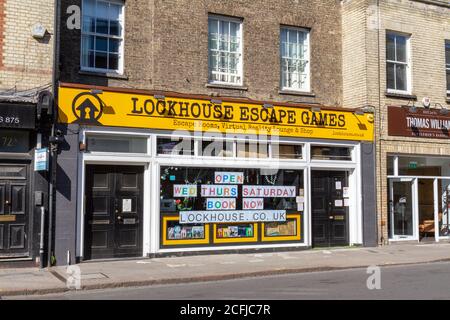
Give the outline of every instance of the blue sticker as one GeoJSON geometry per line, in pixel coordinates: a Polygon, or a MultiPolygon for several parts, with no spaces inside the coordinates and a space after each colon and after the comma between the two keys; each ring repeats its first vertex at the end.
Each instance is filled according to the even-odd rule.
{"type": "Polygon", "coordinates": [[[170,181],[175,181],[176,179],[177,178],[173,175],[172,175],[169,177],[170,181]]]}

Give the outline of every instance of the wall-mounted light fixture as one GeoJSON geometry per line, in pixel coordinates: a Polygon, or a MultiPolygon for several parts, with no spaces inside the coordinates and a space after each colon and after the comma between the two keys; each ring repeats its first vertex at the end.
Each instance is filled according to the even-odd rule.
{"type": "Polygon", "coordinates": [[[103,94],[103,90],[97,89],[92,89],[89,91],[93,94],[103,94]]]}
{"type": "Polygon", "coordinates": [[[218,105],[222,104],[222,100],[218,99],[211,99],[210,102],[214,104],[218,104],[218,105]]]}
{"type": "Polygon", "coordinates": [[[412,113],[416,113],[417,111],[417,107],[415,105],[415,101],[414,99],[410,99],[407,104],[408,105],[402,107],[409,107],[409,112],[412,113]],[[410,105],[411,103],[412,101],[412,106],[410,105]]]}
{"type": "Polygon", "coordinates": [[[264,103],[263,106],[264,110],[265,109],[273,108],[274,107],[273,104],[268,103],[264,103]]]}
{"type": "Polygon", "coordinates": [[[363,112],[367,113],[371,113],[374,114],[376,109],[376,107],[372,105],[364,105],[364,106],[360,108],[363,112]]]}
{"type": "Polygon", "coordinates": [[[154,96],[155,99],[160,100],[165,100],[166,97],[164,96],[166,95],[156,94],[154,96]]]}
{"type": "Polygon", "coordinates": [[[321,108],[316,106],[312,106],[314,107],[311,107],[311,111],[314,112],[321,112],[321,108]]]}
{"type": "Polygon", "coordinates": [[[439,106],[440,108],[440,114],[443,115],[448,115],[449,113],[449,109],[448,109],[444,107],[439,103],[436,103],[434,104],[436,108],[437,107],[439,106]]]}

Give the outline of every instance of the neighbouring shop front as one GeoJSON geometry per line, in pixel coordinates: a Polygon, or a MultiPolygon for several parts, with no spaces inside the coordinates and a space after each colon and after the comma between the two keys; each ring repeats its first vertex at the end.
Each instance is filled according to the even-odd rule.
{"type": "MultiPolygon", "coordinates": [[[[434,155],[426,150],[432,150],[433,145],[428,144],[428,148],[422,148],[422,153],[407,154],[403,152],[396,152],[395,148],[387,154],[388,204],[388,220],[389,240],[394,241],[410,240],[421,241],[437,241],[450,239],[450,222],[449,218],[450,202],[450,157],[443,155],[434,155]]],[[[444,110],[402,107],[391,106],[388,110],[389,122],[389,136],[437,139],[449,139],[450,117],[444,110]]],[[[414,142],[405,142],[406,145],[414,145],[414,142]]]]}
{"type": "Polygon", "coordinates": [[[373,131],[373,114],[351,110],[302,105],[269,103],[247,100],[210,98],[206,96],[94,87],[63,83],[59,90],[59,121],[70,147],[66,154],[62,152],[58,160],[64,175],[56,178],[65,180],[70,189],[61,190],[56,203],[57,209],[72,215],[72,234],[64,233],[65,238],[74,239],[75,247],[56,242],[56,252],[63,258],[73,249],[80,260],[132,256],[149,256],[165,253],[289,247],[376,245],[375,185],[373,131]]]}
{"type": "Polygon", "coordinates": [[[0,261],[23,259],[30,259],[36,256],[39,247],[35,245],[38,234],[39,220],[34,220],[33,192],[36,184],[42,183],[34,174],[33,159],[37,136],[36,125],[36,105],[20,103],[0,103],[0,261]]]}

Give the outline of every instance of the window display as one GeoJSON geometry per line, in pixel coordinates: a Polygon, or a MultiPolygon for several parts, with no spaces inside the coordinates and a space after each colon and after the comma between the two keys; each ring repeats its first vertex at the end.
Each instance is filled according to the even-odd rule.
{"type": "Polygon", "coordinates": [[[240,243],[272,241],[274,237],[280,237],[277,241],[303,241],[300,236],[300,221],[303,217],[304,203],[303,171],[286,169],[269,171],[251,168],[242,169],[228,168],[207,168],[172,166],[161,167],[160,211],[162,220],[171,219],[163,225],[163,245],[181,245],[197,243],[184,241],[196,241],[200,238],[204,240],[203,244],[240,243]],[[206,226],[211,226],[213,232],[211,239],[207,235],[206,226]]]}
{"type": "Polygon", "coordinates": [[[294,214],[290,214],[285,222],[277,222],[267,223],[263,224],[263,232],[262,237],[263,241],[282,241],[295,240],[299,241],[302,237],[301,232],[301,226],[300,222],[301,216],[294,214]]]}
{"type": "Polygon", "coordinates": [[[177,246],[182,245],[186,245],[209,244],[209,225],[184,225],[180,224],[177,217],[168,216],[164,216],[162,219],[162,244],[165,246],[175,245],[177,246]]]}
{"type": "Polygon", "coordinates": [[[168,223],[168,234],[167,238],[170,240],[181,239],[204,239],[205,237],[204,226],[187,226],[178,224],[176,221],[172,221],[168,223]]]}
{"type": "Polygon", "coordinates": [[[296,222],[295,220],[292,220],[281,223],[270,223],[265,226],[265,233],[266,237],[288,236],[295,236],[296,234],[296,222]]]}

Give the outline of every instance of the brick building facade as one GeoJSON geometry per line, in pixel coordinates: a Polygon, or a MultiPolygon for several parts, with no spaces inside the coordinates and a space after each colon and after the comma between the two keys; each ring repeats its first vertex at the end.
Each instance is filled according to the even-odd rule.
{"type": "MultiPolygon", "coordinates": [[[[114,76],[97,75],[80,70],[80,51],[81,33],[79,29],[61,33],[61,81],[103,85],[118,87],[173,91],[198,94],[230,96],[263,100],[311,102],[331,106],[342,106],[341,35],[340,1],[280,1],[275,4],[268,1],[207,2],[191,1],[141,1],[125,2],[125,18],[126,32],[124,42],[124,75],[114,76]],[[208,85],[208,13],[237,17],[243,20],[244,55],[243,68],[244,82],[240,88],[230,88],[222,89],[218,86],[208,85]],[[301,27],[311,29],[311,92],[301,93],[280,93],[280,85],[279,34],[281,25],[301,27]]],[[[62,1],[62,13],[70,4],[81,5],[81,1],[62,1]]],[[[66,20],[70,15],[63,15],[60,27],[65,27],[66,20]]]]}
{"type": "Polygon", "coordinates": [[[48,213],[48,173],[35,169],[35,150],[47,147],[49,125],[48,110],[52,109],[54,50],[54,26],[55,12],[53,0],[24,1],[20,0],[0,0],[0,159],[0,261],[21,261],[27,263],[39,263],[39,255],[42,220],[40,212],[48,213]]]}
{"type": "Polygon", "coordinates": [[[406,126],[407,117],[415,119],[446,119],[450,104],[448,86],[446,76],[446,63],[449,63],[448,42],[450,38],[450,4],[446,1],[414,1],[410,0],[394,1],[349,0],[342,2],[343,18],[343,104],[350,106],[368,105],[376,108],[378,238],[380,243],[399,240],[445,239],[438,231],[444,229],[447,222],[443,221],[446,215],[446,210],[441,202],[445,179],[419,178],[425,176],[445,177],[445,158],[432,156],[448,156],[450,147],[447,133],[428,139],[425,134],[435,135],[426,127],[403,128],[410,131],[403,134],[397,134],[390,130],[406,126]],[[390,66],[396,64],[395,59],[403,60],[397,62],[406,66],[405,80],[398,76],[394,82],[388,74],[390,66]],[[394,119],[394,107],[404,106],[406,116],[394,119]],[[406,213],[398,210],[401,199],[406,199],[406,213]],[[395,90],[395,81],[405,82],[403,90],[395,90]],[[394,37],[397,48],[397,59],[392,47],[386,48],[387,44],[392,45],[394,37]],[[410,217],[403,221],[398,220],[397,216],[403,213],[410,217]],[[424,107],[422,101],[426,97],[432,101],[424,107]],[[430,167],[441,167],[434,173],[430,167]],[[406,55],[398,56],[405,49],[406,55]]]}
{"type": "Polygon", "coordinates": [[[0,3],[0,32],[2,35],[0,43],[1,64],[0,81],[0,90],[12,90],[21,91],[43,86],[50,86],[52,81],[53,61],[53,43],[51,40],[54,33],[53,25],[54,21],[54,1],[50,0],[43,0],[28,2],[17,0],[2,0],[0,3]],[[43,39],[39,39],[33,38],[32,33],[33,25],[40,23],[47,31],[43,39]]]}
{"type": "Polygon", "coordinates": [[[61,7],[59,121],[67,143],[58,156],[55,249],[57,264],[88,259],[208,251],[267,250],[336,245],[376,245],[373,125],[373,114],[344,103],[343,82],[341,0],[318,1],[174,1],[64,0],[61,7]],[[230,205],[238,209],[251,205],[245,194],[255,191],[260,183],[272,196],[283,190],[296,196],[282,200],[275,197],[258,206],[257,214],[287,214],[286,221],[245,222],[246,211],[236,223],[199,221],[183,223],[185,211],[197,210],[196,219],[211,219],[221,212],[204,211],[208,201],[217,208],[230,205]],[[221,143],[234,147],[205,158],[205,127],[220,130],[221,143]],[[278,129],[282,130],[280,148],[285,153],[277,174],[269,175],[263,171],[279,161],[272,160],[277,143],[271,141],[278,129]],[[66,12],[70,5],[81,5],[82,29],[65,27],[72,14],[66,12]],[[270,152],[264,156],[264,148],[251,151],[252,135],[265,133],[270,152]],[[169,157],[174,151],[171,139],[184,137],[186,156],[169,157]],[[225,177],[234,181],[246,181],[236,186],[204,186],[225,177]],[[237,194],[228,202],[204,195],[223,192],[237,194]],[[124,186],[131,181],[138,181],[132,186],[124,186]],[[195,196],[183,197],[183,191],[195,196]]]}

